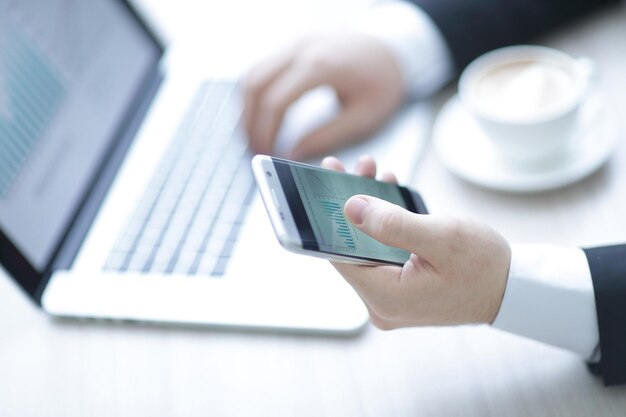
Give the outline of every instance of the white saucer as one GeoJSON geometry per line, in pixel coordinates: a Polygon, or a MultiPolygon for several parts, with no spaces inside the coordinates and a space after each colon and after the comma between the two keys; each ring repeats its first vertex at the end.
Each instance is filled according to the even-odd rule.
{"type": "Polygon", "coordinates": [[[433,127],[433,144],[440,159],[454,174],[466,180],[481,186],[498,190],[512,192],[535,192],[548,190],[564,186],[580,180],[594,172],[606,162],[618,143],[619,131],[615,112],[597,91],[589,97],[581,110],[582,126],[568,152],[550,165],[536,169],[521,168],[507,163],[497,154],[490,141],[474,119],[460,103],[458,96],[452,97],[440,111],[433,127]]]}

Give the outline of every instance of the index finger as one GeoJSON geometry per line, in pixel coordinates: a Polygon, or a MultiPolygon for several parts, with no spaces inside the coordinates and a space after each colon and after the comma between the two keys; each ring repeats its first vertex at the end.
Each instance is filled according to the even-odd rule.
{"type": "Polygon", "coordinates": [[[266,89],[258,99],[255,117],[251,122],[250,133],[254,150],[258,152],[267,152],[272,149],[276,139],[276,135],[288,108],[305,93],[326,83],[328,76],[328,72],[309,65],[307,61],[293,60],[266,89]]]}
{"type": "Polygon", "coordinates": [[[258,105],[259,100],[266,90],[287,67],[293,59],[295,46],[263,61],[255,66],[248,72],[243,81],[244,101],[244,106],[243,111],[245,128],[249,135],[252,128],[253,122],[257,115],[258,105]]]}
{"type": "Polygon", "coordinates": [[[342,276],[355,290],[366,303],[372,302],[373,295],[378,298],[393,294],[399,283],[403,267],[391,265],[371,266],[337,262],[330,262],[333,266],[342,276]]]}

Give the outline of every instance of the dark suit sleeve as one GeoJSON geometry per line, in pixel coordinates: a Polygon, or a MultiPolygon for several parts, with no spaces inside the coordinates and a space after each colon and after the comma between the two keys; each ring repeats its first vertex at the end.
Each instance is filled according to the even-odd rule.
{"type": "Polygon", "coordinates": [[[584,250],[588,261],[592,277],[595,297],[600,339],[601,363],[591,366],[592,371],[602,374],[605,384],[610,385],[626,383],[626,245],[613,246],[594,248],[584,250]]]}
{"type": "Polygon", "coordinates": [[[483,53],[496,48],[513,44],[528,43],[534,38],[561,25],[588,14],[605,5],[618,2],[618,0],[410,0],[421,8],[430,16],[441,31],[451,51],[457,72],[461,70],[472,60],[483,53]]]}

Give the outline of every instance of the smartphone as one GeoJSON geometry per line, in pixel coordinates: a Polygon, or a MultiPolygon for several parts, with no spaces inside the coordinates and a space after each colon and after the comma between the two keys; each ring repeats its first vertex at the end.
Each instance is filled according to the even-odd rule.
{"type": "Polygon", "coordinates": [[[292,161],[257,154],[252,161],[252,169],[259,190],[274,230],[281,245],[289,251],[332,260],[353,263],[375,265],[385,264],[402,265],[409,259],[410,253],[401,249],[385,245],[360,231],[344,217],[343,208],[346,201],[353,195],[364,194],[381,198],[416,213],[428,214],[420,194],[403,186],[391,184],[360,176],[337,172],[292,161]]]}

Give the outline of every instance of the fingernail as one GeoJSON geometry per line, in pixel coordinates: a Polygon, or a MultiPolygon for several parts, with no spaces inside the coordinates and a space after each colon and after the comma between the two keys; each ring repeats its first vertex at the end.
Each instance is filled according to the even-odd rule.
{"type": "Polygon", "coordinates": [[[364,219],[364,212],[369,204],[365,199],[358,197],[351,197],[346,203],[344,209],[346,217],[350,220],[353,224],[358,225],[362,224],[364,219]]]}

